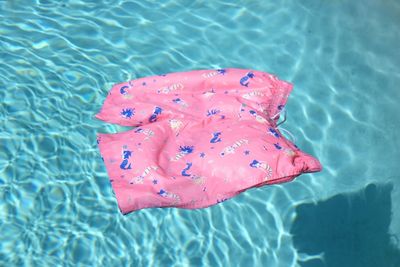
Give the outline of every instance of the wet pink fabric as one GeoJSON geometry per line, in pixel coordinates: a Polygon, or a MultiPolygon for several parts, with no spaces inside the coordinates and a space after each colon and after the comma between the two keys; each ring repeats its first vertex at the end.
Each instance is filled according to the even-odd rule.
{"type": "Polygon", "coordinates": [[[101,120],[126,126],[134,126],[143,125],[159,119],[182,118],[199,121],[206,119],[212,115],[216,115],[239,119],[251,115],[255,116],[254,112],[264,114],[265,119],[271,117],[279,111],[279,107],[285,103],[292,87],[289,83],[280,80],[272,74],[253,70],[233,69],[221,69],[219,70],[198,70],[187,72],[172,73],[165,75],[146,77],[114,85],[106,99],[101,110],[95,117],[101,120]],[[255,111],[248,114],[247,110],[255,111]]]}
{"type": "Polygon", "coordinates": [[[291,181],[300,174],[320,171],[322,167],[318,160],[302,151],[283,136],[276,125],[279,118],[279,112],[283,109],[293,85],[267,73],[253,70],[237,69],[220,69],[218,70],[197,70],[142,78],[113,86],[102,107],[96,117],[107,122],[137,127],[129,131],[113,134],[98,134],[98,143],[120,210],[124,214],[144,208],[171,207],[190,209],[203,208],[222,202],[250,188],[291,181]]]}

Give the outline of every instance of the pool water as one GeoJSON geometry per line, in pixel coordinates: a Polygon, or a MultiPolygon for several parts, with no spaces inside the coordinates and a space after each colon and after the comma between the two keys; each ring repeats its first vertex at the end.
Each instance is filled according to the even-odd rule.
{"type": "Polygon", "coordinates": [[[395,0],[337,1],[102,1],[0,1],[0,266],[336,266],[400,266],[400,211],[395,204],[400,202],[400,176],[399,171],[400,149],[400,48],[400,2],[395,0]],[[297,138],[297,145],[320,160],[324,167],[323,172],[299,176],[294,182],[254,189],[210,208],[196,210],[162,209],[145,209],[123,216],[119,211],[96,142],[96,132],[112,133],[130,129],[104,123],[94,118],[113,84],[135,78],[171,72],[228,67],[247,68],[269,72],[295,84],[287,104],[287,120],[283,126],[297,138]]]}

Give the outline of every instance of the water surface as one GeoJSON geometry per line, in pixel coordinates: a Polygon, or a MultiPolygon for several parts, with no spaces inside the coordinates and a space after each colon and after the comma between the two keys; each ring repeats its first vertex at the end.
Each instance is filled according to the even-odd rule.
{"type": "Polygon", "coordinates": [[[400,2],[392,0],[342,1],[215,1],[46,1],[4,1],[0,2],[0,203],[0,265],[15,266],[369,266],[400,266],[399,245],[396,241],[400,234],[400,211],[395,207],[400,200],[400,177],[398,170],[400,155],[399,85],[400,43],[400,2]],[[297,145],[303,150],[319,158],[325,169],[322,173],[302,175],[292,183],[253,189],[221,204],[203,210],[148,209],[122,216],[119,212],[96,142],[96,132],[118,132],[127,128],[106,124],[94,118],[112,84],[140,77],[170,72],[228,67],[247,68],[270,72],[295,84],[287,105],[288,119],[283,126],[297,137],[297,145]]]}

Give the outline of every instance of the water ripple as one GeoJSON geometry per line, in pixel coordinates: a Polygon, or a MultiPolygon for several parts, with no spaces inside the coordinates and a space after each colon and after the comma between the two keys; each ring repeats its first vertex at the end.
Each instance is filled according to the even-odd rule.
{"type": "MultiPolygon", "coordinates": [[[[398,91],[400,54],[398,49],[400,5],[394,1],[339,2],[323,3],[319,1],[277,3],[261,1],[238,2],[226,1],[203,2],[199,1],[127,1],[115,0],[93,1],[58,1],[37,0],[34,4],[23,1],[0,1],[0,58],[0,147],[0,218],[0,265],[74,266],[298,266],[301,262],[324,261],[324,255],[310,255],[297,251],[290,230],[297,215],[295,208],[303,202],[316,201],[349,190],[357,190],[369,182],[390,182],[394,184],[392,203],[399,202],[400,192],[397,171],[399,152],[398,91]],[[114,83],[145,76],[184,70],[225,67],[252,68],[271,72],[295,85],[287,104],[288,121],[283,125],[297,137],[296,144],[303,150],[318,157],[324,166],[323,173],[303,175],[291,183],[252,189],[219,205],[199,210],[155,209],[142,210],[123,217],[120,213],[96,144],[96,132],[120,132],[124,127],[104,124],[94,119],[108,91],[114,83]]],[[[399,235],[400,212],[393,210],[390,233],[399,235]]]]}

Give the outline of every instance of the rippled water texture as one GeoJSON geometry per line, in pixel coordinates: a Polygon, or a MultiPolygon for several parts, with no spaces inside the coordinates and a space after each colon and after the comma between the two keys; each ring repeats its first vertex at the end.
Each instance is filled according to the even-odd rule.
{"type": "Polygon", "coordinates": [[[277,1],[201,1],[60,1],[0,1],[0,266],[320,266],[400,266],[400,250],[395,238],[400,236],[400,210],[396,207],[400,200],[399,150],[400,76],[400,3],[394,0],[338,1],[277,1]],[[106,124],[94,118],[112,84],[138,77],[171,72],[225,67],[251,68],[273,73],[295,85],[287,104],[288,118],[284,126],[296,136],[298,147],[320,159],[325,169],[322,173],[302,175],[292,183],[253,189],[221,204],[203,210],[148,209],[121,216],[97,148],[95,133],[123,131],[127,128],[106,124]]]}

